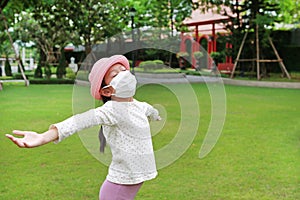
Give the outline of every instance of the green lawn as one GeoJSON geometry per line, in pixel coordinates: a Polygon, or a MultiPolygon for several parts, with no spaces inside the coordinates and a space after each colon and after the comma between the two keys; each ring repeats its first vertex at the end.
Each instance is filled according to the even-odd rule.
{"type": "MultiPolygon", "coordinates": [[[[300,90],[226,86],[227,108],[226,120],[221,137],[212,152],[202,160],[198,158],[200,148],[209,124],[211,116],[210,98],[206,84],[192,84],[197,96],[201,114],[197,135],[192,144],[182,157],[171,165],[159,170],[159,176],[154,180],[146,182],[138,194],[136,200],[194,200],[271,199],[300,199],[300,98],[300,90]]],[[[27,88],[23,86],[4,85],[4,90],[0,92],[0,131],[1,135],[0,144],[0,199],[15,200],[23,199],[34,200],[48,199],[67,200],[97,199],[100,185],[104,181],[107,171],[107,167],[101,163],[88,152],[77,134],[56,145],[52,144],[33,149],[20,149],[3,136],[14,129],[31,130],[42,132],[46,130],[50,124],[64,119],[72,114],[72,85],[31,85],[27,88]]],[[[156,150],[168,144],[172,139],[179,126],[180,118],[180,106],[173,93],[164,87],[157,85],[146,85],[137,91],[136,99],[145,100],[152,104],[160,104],[165,108],[167,115],[165,126],[158,134],[153,137],[154,146],[156,150]]],[[[185,91],[185,85],[174,85],[180,90],[185,91]]],[[[194,113],[190,112],[190,117],[194,118],[194,113]]]]}

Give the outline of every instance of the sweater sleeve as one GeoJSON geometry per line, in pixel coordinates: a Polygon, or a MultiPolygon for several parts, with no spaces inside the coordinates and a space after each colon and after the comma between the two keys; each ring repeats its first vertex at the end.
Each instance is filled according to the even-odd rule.
{"type": "Polygon", "coordinates": [[[58,143],[62,141],[64,139],[68,137],[81,130],[92,127],[92,126],[101,125],[111,125],[115,124],[115,123],[112,117],[105,110],[100,107],[96,109],[92,109],[80,114],[77,114],[61,122],[54,124],[51,125],[50,128],[56,127],[58,131],[58,139],[53,143],[58,143]]]}
{"type": "Polygon", "coordinates": [[[157,109],[156,109],[152,106],[147,103],[145,103],[146,107],[146,115],[149,119],[154,121],[154,120],[158,121],[156,120],[161,120],[161,118],[157,109]]]}

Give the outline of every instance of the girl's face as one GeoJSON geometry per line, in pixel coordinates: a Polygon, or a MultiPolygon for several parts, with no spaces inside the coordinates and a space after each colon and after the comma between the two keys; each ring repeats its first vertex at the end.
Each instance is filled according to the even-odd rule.
{"type": "Polygon", "coordinates": [[[126,71],[126,69],[123,65],[119,64],[116,64],[111,67],[109,69],[106,73],[104,77],[104,81],[107,86],[111,81],[118,73],[122,71],[126,71]]]}
{"type": "MultiPolygon", "coordinates": [[[[105,85],[109,85],[111,81],[118,73],[122,71],[126,71],[126,69],[123,65],[119,64],[114,64],[116,65],[111,66],[106,73],[103,80],[105,84],[105,85]]],[[[101,88],[99,92],[100,92],[100,95],[108,97],[111,97],[111,93],[112,94],[115,92],[113,88],[111,87],[107,87],[109,88],[101,88]]]]}

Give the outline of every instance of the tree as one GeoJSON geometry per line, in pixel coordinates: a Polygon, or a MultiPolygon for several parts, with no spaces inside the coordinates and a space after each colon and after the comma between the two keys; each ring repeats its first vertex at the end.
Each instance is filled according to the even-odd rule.
{"type": "MultiPolygon", "coordinates": [[[[263,62],[263,74],[267,76],[267,71],[264,66],[266,62],[278,62],[284,75],[290,78],[290,77],[270,37],[271,32],[277,23],[284,21],[288,17],[284,17],[286,12],[282,7],[289,5],[292,8],[291,0],[284,1],[266,0],[254,0],[244,1],[234,0],[236,1],[228,0],[203,0],[199,1],[202,8],[206,10],[212,7],[218,7],[221,14],[228,16],[230,20],[225,23],[226,27],[233,33],[228,36],[228,40],[233,44],[234,48],[231,52],[233,57],[237,58],[231,76],[232,77],[240,57],[244,44],[252,45],[247,50],[247,59],[243,61],[255,61],[256,63],[257,78],[260,79],[260,62],[263,62]],[[270,56],[270,48],[273,49],[274,56],[276,56],[277,60],[268,60],[264,59],[267,55],[270,56]],[[231,12],[227,12],[226,7],[224,10],[224,5],[230,8],[231,12]]],[[[297,3],[292,5],[299,5],[297,3]]]]}
{"type": "MultiPolygon", "coordinates": [[[[237,1],[226,0],[222,1],[214,0],[202,0],[200,5],[208,5],[205,9],[213,7],[218,6],[220,14],[227,16],[230,20],[224,23],[227,28],[232,34],[228,36],[228,41],[231,41],[234,47],[231,56],[235,57],[238,51],[239,45],[246,31],[254,33],[258,30],[261,46],[264,47],[268,47],[269,44],[268,39],[270,32],[276,23],[280,21],[280,8],[279,3],[271,0],[257,0],[241,1],[235,0],[237,1]],[[225,8],[220,5],[224,5],[230,8],[230,12],[228,12],[228,9],[223,9],[225,8]]],[[[253,41],[253,39],[248,39],[253,41]]]]}
{"type": "MultiPolygon", "coordinates": [[[[17,24],[15,24],[15,31],[20,39],[23,41],[34,41],[42,54],[46,56],[39,55],[41,56],[40,64],[45,66],[49,63],[58,62],[57,58],[63,55],[57,56],[55,52],[62,52],[65,46],[70,43],[77,45],[82,44],[86,47],[86,55],[91,51],[92,45],[104,40],[108,36],[114,33],[115,29],[119,28],[120,23],[115,23],[112,17],[106,15],[112,15],[112,7],[114,11],[114,16],[116,16],[116,6],[108,3],[110,1],[89,1],[83,2],[78,0],[76,1],[67,1],[42,1],[38,2],[32,7],[28,7],[25,11],[17,15],[17,24]],[[117,24],[114,26],[111,24],[117,24]]],[[[60,67],[58,69],[58,75],[65,70],[60,67]]]]}
{"type": "Polygon", "coordinates": [[[129,8],[134,7],[137,12],[135,16],[135,26],[137,33],[137,38],[141,37],[140,29],[143,29],[143,41],[147,41],[148,45],[154,48],[145,50],[145,55],[153,54],[154,51],[158,55],[162,55],[162,52],[157,49],[162,49],[162,47],[169,48],[169,52],[164,52],[164,58],[169,58],[167,62],[171,65],[173,56],[172,52],[177,52],[178,48],[174,49],[174,45],[179,48],[179,44],[171,37],[175,36],[175,31],[180,31],[185,28],[182,24],[182,22],[186,17],[190,16],[195,5],[192,1],[168,0],[169,1],[149,0],[143,0],[135,1],[131,0],[128,4],[129,8]]]}
{"type": "Polygon", "coordinates": [[[284,22],[283,23],[293,24],[297,24],[298,28],[299,28],[300,16],[300,0],[280,0],[274,2],[279,2],[280,12],[278,18],[279,16],[280,21],[284,22]]]}
{"type": "Polygon", "coordinates": [[[290,76],[287,71],[270,37],[270,33],[274,27],[275,23],[280,21],[279,16],[280,8],[278,2],[273,2],[265,0],[252,0],[250,1],[245,1],[241,4],[236,3],[235,6],[231,7],[234,13],[237,13],[238,19],[238,23],[234,24],[235,21],[231,22],[228,26],[234,36],[242,32],[245,34],[238,52],[233,70],[231,77],[233,77],[237,64],[240,60],[241,50],[243,50],[244,45],[248,35],[248,33],[253,33],[250,39],[250,44],[251,46],[255,45],[255,48],[251,47],[253,55],[251,57],[251,52],[247,53],[247,57],[246,61],[256,61],[256,68],[257,80],[261,79],[260,72],[262,68],[263,76],[267,76],[267,70],[265,66],[265,61],[270,62],[278,62],[283,73],[283,75],[286,75],[290,80],[290,76]],[[264,59],[266,55],[269,55],[269,50],[271,44],[274,54],[277,58],[277,60],[266,60],[264,59]],[[262,62],[263,68],[259,67],[262,62]],[[268,52],[265,50],[268,49],[268,52]]]}
{"type": "Polygon", "coordinates": [[[65,1],[58,1],[55,5],[57,11],[63,18],[67,19],[66,23],[68,24],[63,26],[72,34],[72,42],[76,44],[84,44],[87,54],[91,51],[92,45],[100,42],[105,40],[105,38],[110,37],[115,34],[120,32],[124,28],[126,19],[124,19],[124,15],[125,9],[119,5],[120,3],[115,1],[109,0],[93,0],[89,1],[73,0],[67,0],[65,1]]]}
{"type": "Polygon", "coordinates": [[[107,39],[125,30],[129,30],[130,17],[128,13],[130,8],[134,6],[138,12],[135,18],[136,28],[148,26],[160,28],[161,32],[157,33],[160,38],[163,30],[169,30],[172,24],[179,31],[181,22],[185,17],[190,15],[194,4],[192,1],[168,0],[169,1],[147,0],[142,0],[136,1],[130,0],[126,1],[100,0],[83,1],[79,0],[55,0],[51,1],[47,0],[39,1],[36,0],[32,1],[27,0],[23,1],[19,0],[13,2],[9,1],[5,10],[6,13],[10,13],[9,18],[10,27],[14,27],[14,34],[15,38],[20,38],[23,42],[28,41],[34,41],[40,52],[46,56],[40,55],[42,65],[53,62],[53,52],[56,51],[60,52],[69,42],[75,45],[84,45],[86,50],[86,54],[90,53],[93,45],[102,42],[107,39]],[[18,5],[18,9],[13,9],[13,3],[18,5]]]}
{"type": "MultiPolygon", "coordinates": [[[[15,58],[18,64],[19,69],[25,82],[25,86],[27,86],[29,85],[29,81],[28,81],[26,76],[25,75],[22,62],[19,54],[16,50],[13,44],[13,39],[9,31],[9,22],[6,16],[5,15],[4,10],[5,6],[6,8],[9,1],[8,0],[4,0],[0,5],[0,11],[1,19],[2,23],[0,28],[5,32],[8,37],[9,41],[10,44],[12,49],[13,49],[15,54],[15,58]]],[[[8,61],[8,55],[6,58],[6,61],[8,61]]],[[[19,3],[19,1],[16,2],[19,3]]],[[[8,73],[9,75],[9,70],[8,73]]]]}
{"type": "Polygon", "coordinates": [[[216,6],[218,7],[220,12],[222,13],[223,11],[221,5],[224,5],[228,6],[237,14],[241,13],[244,14],[247,9],[244,8],[243,5],[249,5],[251,4],[254,9],[259,5],[264,5],[259,7],[261,8],[265,8],[267,9],[260,10],[259,13],[264,12],[268,15],[269,15],[273,20],[275,16],[279,22],[281,22],[291,24],[299,24],[300,20],[300,0],[251,0],[247,1],[233,0],[199,0],[198,2],[199,6],[204,12],[211,8],[216,6]],[[275,13],[274,11],[274,4],[276,8],[276,9],[275,13]],[[273,7],[270,11],[270,6],[273,7]]]}

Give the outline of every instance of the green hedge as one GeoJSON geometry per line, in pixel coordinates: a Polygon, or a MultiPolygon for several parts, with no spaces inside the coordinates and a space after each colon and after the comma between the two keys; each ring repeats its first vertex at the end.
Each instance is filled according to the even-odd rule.
{"type": "Polygon", "coordinates": [[[72,79],[30,79],[29,82],[30,80],[30,84],[74,84],[74,80],[72,79]]]}
{"type": "MultiPolygon", "coordinates": [[[[299,55],[300,49],[300,44],[293,41],[293,37],[294,37],[297,30],[276,30],[271,33],[271,36],[275,46],[279,53],[281,58],[282,58],[285,65],[288,71],[300,71],[300,66],[299,59],[300,53],[299,55]]],[[[280,67],[276,67],[274,71],[277,72],[281,72],[280,67]]],[[[273,53],[272,48],[269,52],[273,53]]]]}
{"type": "Polygon", "coordinates": [[[69,79],[73,79],[73,81],[76,77],[76,75],[70,67],[68,67],[65,69],[66,73],[66,78],[69,79]]]}
{"type": "Polygon", "coordinates": [[[2,76],[1,78],[0,76],[0,80],[13,80],[13,77],[11,76],[2,76]]]}
{"type": "MultiPolygon", "coordinates": [[[[14,73],[13,75],[13,79],[23,79],[23,77],[21,73],[14,73]]],[[[31,77],[33,78],[34,76],[34,72],[26,72],[24,73],[27,79],[31,77]]]]}
{"type": "Polygon", "coordinates": [[[76,79],[81,80],[88,81],[89,72],[87,71],[80,70],[77,72],[76,79]]]}
{"type": "Polygon", "coordinates": [[[300,46],[284,46],[281,50],[280,48],[280,53],[284,63],[288,71],[300,71],[300,64],[299,59],[300,53],[300,46]]]}
{"type": "Polygon", "coordinates": [[[165,66],[163,62],[164,61],[158,60],[146,60],[148,61],[144,61],[140,63],[139,67],[144,69],[144,71],[151,71],[159,69],[161,69],[165,68],[165,66]]]}

